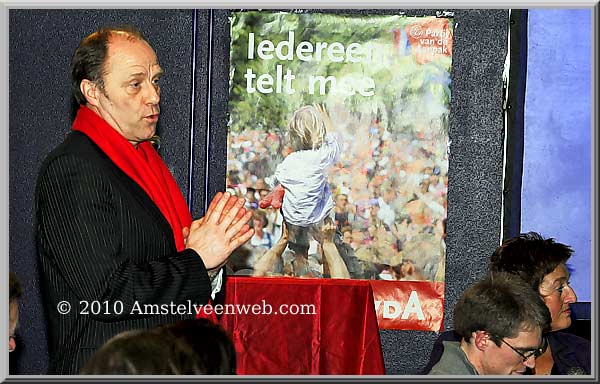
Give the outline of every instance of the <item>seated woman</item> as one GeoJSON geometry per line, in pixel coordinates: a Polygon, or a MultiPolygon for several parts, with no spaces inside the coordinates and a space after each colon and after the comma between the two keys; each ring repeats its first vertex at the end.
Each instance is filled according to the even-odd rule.
{"type": "MultiPolygon", "coordinates": [[[[546,334],[547,346],[545,350],[539,352],[536,362],[535,368],[527,373],[538,375],[589,375],[591,368],[591,349],[589,340],[566,332],[559,332],[571,326],[571,316],[570,305],[578,300],[573,288],[569,284],[569,272],[566,264],[573,252],[572,248],[564,244],[555,242],[553,238],[545,239],[533,231],[505,241],[491,256],[490,272],[504,271],[518,275],[524,280],[542,297],[552,316],[551,330],[546,334]]],[[[422,373],[428,373],[441,357],[443,350],[442,340],[454,340],[458,337],[451,331],[447,331],[440,336],[434,345],[429,362],[422,373]]]]}

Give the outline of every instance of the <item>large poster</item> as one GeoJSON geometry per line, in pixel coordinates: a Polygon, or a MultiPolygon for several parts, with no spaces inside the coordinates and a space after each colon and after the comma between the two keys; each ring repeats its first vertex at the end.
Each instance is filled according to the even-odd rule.
{"type": "Polygon", "coordinates": [[[442,328],[445,260],[445,229],[448,161],[448,118],[449,114],[453,31],[453,19],[445,17],[422,17],[325,14],[309,12],[277,12],[249,11],[233,13],[231,21],[230,78],[227,190],[246,197],[248,207],[255,210],[252,224],[256,232],[250,242],[233,254],[229,266],[237,275],[367,279],[372,281],[380,328],[438,330],[442,328]]]}

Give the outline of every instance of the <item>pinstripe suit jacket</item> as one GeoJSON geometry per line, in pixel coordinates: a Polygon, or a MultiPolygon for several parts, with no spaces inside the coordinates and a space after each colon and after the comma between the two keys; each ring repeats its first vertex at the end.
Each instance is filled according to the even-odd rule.
{"type": "Polygon", "coordinates": [[[46,159],[41,168],[36,187],[36,235],[44,301],[49,327],[50,374],[76,374],[94,351],[110,338],[121,331],[140,328],[149,329],[160,324],[174,322],[184,318],[193,318],[194,314],[169,314],[149,315],[143,304],[169,304],[207,303],[211,290],[211,284],[203,262],[193,249],[177,252],[171,227],[158,208],[143,190],[124,173],[84,134],[73,131],[46,159]],[[65,315],[58,314],[57,306],[63,300],[71,304],[71,311],[65,315]],[[89,315],[79,313],[86,306],[80,301],[99,301],[101,305],[88,306],[89,315]],[[146,315],[140,315],[135,306],[136,302],[146,315]]]}

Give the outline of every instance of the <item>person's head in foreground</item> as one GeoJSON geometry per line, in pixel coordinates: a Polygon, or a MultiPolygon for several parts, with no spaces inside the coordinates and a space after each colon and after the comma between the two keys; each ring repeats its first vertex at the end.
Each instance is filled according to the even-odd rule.
{"type": "Polygon", "coordinates": [[[503,273],[493,273],[471,286],[460,298],[454,309],[454,325],[456,333],[463,338],[454,350],[446,343],[442,358],[432,369],[431,374],[463,374],[500,375],[523,374],[526,369],[535,367],[535,359],[542,351],[542,333],[550,324],[550,313],[538,294],[532,291],[528,284],[515,275],[503,273]],[[456,371],[457,366],[463,364],[466,373],[456,371]]]}
{"type": "Polygon", "coordinates": [[[551,331],[563,330],[571,325],[571,315],[570,304],[577,301],[577,297],[573,289],[569,284],[570,275],[566,264],[573,252],[572,248],[564,244],[558,243],[552,238],[545,239],[537,233],[530,232],[505,241],[494,253],[491,258],[490,270],[507,272],[518,275],[530,285],[543,299],[550,312],[552,318],[551,331]]]}
{"type": "Polygon", "coordinates": [[[232,341],[220,325],[214,323],[207,319],[191,319],[180,321],[174,324],[166,325],[156,328],[155,332],[174,340],[188,347],[194,352],[193,357],[194,374],[213,375],[232,375],[236,374],[236,352],[232,341]]]}
{"type": "Polygon", "coordinates": [[[195,372],[194,361],[191,350],[165,335],[143,330],[132,330],[123,332],[113,337],[94,353],[81,370],[81,375],[168,375],[201,374],[195,372]]]}

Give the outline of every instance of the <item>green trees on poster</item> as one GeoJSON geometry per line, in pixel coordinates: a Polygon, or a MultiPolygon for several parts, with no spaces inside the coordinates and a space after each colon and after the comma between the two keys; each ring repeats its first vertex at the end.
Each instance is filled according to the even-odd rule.
{"type": "MultiPolygon", "coordinates": [[[[422,105],[423,98],[429,99],[444,108],[450,103],[449,72],[451,56],[439,55],[436,60],[426,64],[417,64],[401,32],[416,19],[398,15],[384,16],[349,16],[317,13],[257,12],[234,12],[231,25],[230,113],[232,117],[229,128],[236,133],[250,127],[277,133],[287,122],[289,113],[301,105],[325,101],[329,104],[343,105],[359,119],[365,114],[383,120],[389,131],[413,129],[414,115],[444,119],[448,116],[436,116],[430,105],[422,105]]],[[[422,39],[426,43],[435,39],[422,39]]]]}

